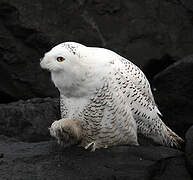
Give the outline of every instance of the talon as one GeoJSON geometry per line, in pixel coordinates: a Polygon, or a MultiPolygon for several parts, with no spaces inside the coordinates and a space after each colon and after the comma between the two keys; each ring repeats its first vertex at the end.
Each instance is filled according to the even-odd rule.
{"type": "Polygon", "coordinates": [[[86,147],[85,145],[85,149],[90,150],[88,151],[94,152],[96,150],[96,146],[95,142],[93,142],[89,143],[86,147]]]}

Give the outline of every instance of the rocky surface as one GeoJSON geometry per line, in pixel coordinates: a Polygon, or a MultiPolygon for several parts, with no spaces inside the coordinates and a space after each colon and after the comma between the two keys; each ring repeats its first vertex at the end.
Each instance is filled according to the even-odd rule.
{"type": "MultiPolygon", "coordinates": [[[[174,0],[170,1],[166,0],[146,0],[142,1],[122,0],[73,0],[62,0],[58,1],[50,0],[49,3],[44,0],[35,0],[31,1],[19,0],[1,0],[0,5],[0,78],[1,83],[0,90],[0,102],[6,103],[22,99],[27,99],[37,97],[57,97],[58,93],[51,82],[48,73],[41,70],[39,66],[39,60],[41,56],[53,46],[61,42],[68,41],[76,41],[88,45],[105,47],[113,50],[130,59],[145,70],[145,65],[151,60],[162,59],[168,56],[174,61],[193,53],[193,25],[192,21],[193,13],[191,0],[174,0]]],[[[164,68],[156,65],[154,67],[164,68]]],[[[153,73],[161,71],[159,69],[153,73]]]]}
{"type": "Polygon", "coordinates": [[[193,114],[193,85],[192,81],[193,73],[193,55],[187,56],[193,53],[193,4],[191,0],[146,0],[142,1],[122,0],[63,0],[55,1],[35,0],[31,1],[19,0],[0,0],[0,7],[0,124],[0,179],[26,180],[79,179],[100,179],[117,180],[121,179],[142,180],[174,180],[188,180],[193,178],[192,170],[193,166],[193,124],[192,120],[193,114]],[[86,45],[106,47],[115,51],[134,62],[142,68],[150,80],[154,90],[155,99],[163,115],[162,120],[185,139],[185,151],[153,145],[149,141],[140,139],[142,145],[138,147],[122,146],[98,150],[92,153],[78,147],[62,148],[49,138],[48,128],[53,121],[60,118],[59,112],[58,91],[51,82],[49,73],[40,69],[39,62],[40,57],[53,46],[63,41],[76,41],[86,45]]]}
{"type": "Polygon", "coordinates": [[[59,110],[59,103],[57,99],[45,98],[43,99],[39,98],[35,98],[30,100],[24,101],[21,100],[17,102],[6,104],[0,104],[0,134],[3,134],[10,137],[16,137],[20,139],[20,140],[29,141],[40,141],[48,139],[49,137],[48,127],[50,126],[52,122],[58,119],[59,119],[60,115],[59,110]]]}
{"type": "Polygon", "coordinates": [[[193,178],[193,170],[192,172],[193,168],[193,126],[190,128],[189,129],[186,134],[186,146],[185,150],[186,154],[186,160],[188,167],[189,171],[192,175],[193,178]]]}
{"type": "Polygon", "coordinates": [[[150,180],[174,180],[191,180],[192,165],[192,127],[188,132],[186,136],[186,142],[185,154],[183,151],[156,145],[147,140],[140,139],[141,146],[137,147],[131,146],[121,146],[98,150],[93,153],[75,146],[74,147],[64,148],[57,145],[55,141],[51,141],[47,129],[53,121],[59,118],[59,104],[57,99],[47,98],[44,99],[36,98],[35,99],[0,105],[0,133],[0,179],[28,180],[40,180],[45,179],[49,180],[60,179],[100,179],[117,180],[121,179],[150,180]]]}
{"type": "Polygon", "coordinates": [[[157,104],[163,115],[163,120],[171,127],[182,136],[184,137],[186,132],[191,125],[193,125],[192,116],[193,118],[193,100],[192,102],[193,96],[193,83],[192,79],[193,75],[193,55],[189,55],[191,56],[186,57],[170,66],[164,70],[160,73],[156,75],[153,81],[153,85],[155,89],[154,93],[157,104]]]}
{"type": "Polygon", "coordinates": [[[28,179],[31,180],[43,180],[41,179],[52,180],[56,179],[59,180],[68,179],[70,180],[89,179],[120,180],[133,179],[147,180],[151,179],[156,180],[182,180],[191,180],[191,177],[185,167],[184,153],[174,149],[163,147],[157,147],[153,146],[149,147],[141,146],[137,147],[127,146],[122,146],[98,150],[95,152],[89,152],[81,148],[74,147],[63,149],[50,141],[47,142],[33,143],[15,142],[12,138],[12,140],[1,137],[0,144],[0,152],[2,156],[0,159],[0,179],[5,180],[5,179],[24,180],[28,179]]]}

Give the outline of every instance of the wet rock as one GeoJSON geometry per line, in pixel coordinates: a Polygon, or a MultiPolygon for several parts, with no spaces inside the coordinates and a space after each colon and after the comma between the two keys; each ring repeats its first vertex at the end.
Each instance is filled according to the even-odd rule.
{"type": "Polygon", "coordinates": [[[166,124],[170,127],[180,135],[184,137],[186,132],[191,125],[193,125],[192,116],[193,118],[193,100],[192,102],[193,96],[193,83],[192,79],[193,75],[193,54],[173,64],[157,75],[155,77],[153,82],[155,99],[157,104],[163,115],[162,119],[166,122],[166,124]]]}
{"type": "Polygon", "coordinates": [[[98,150],[95,152],[88,152],[82,148],[72,147],[64,149],[55,144],[55,142],[47,141],[45,142],[33,143],[15,142],[7,140],[0,141],[0,153],[4,153],[4,157],[0,164],[0,178],[4,179],[8,179],[12,178],[17,179],[48,179],[46,180],[56,179],[60,180],[64,179],[109,179],[107,180],[116,179],[138,179],[142,180],[155,179],[162,179],[160,178],[156,178],[159,171],[159,175],[168,179],[166,173],[170,179],[191,179],[183,163],[183,153],[177,150],[160,146],[154,147],[147,147],[141,146],[137,147],[127,146],[121,146],[98,150]]]}
{"type": "Polygon", "coordinates": [[[22,100],[17,102],[6,104],[0,104],[0,131],[1,133],[10,137],[17,137],[20,139],[27,141],[39,141],[48,139],[49,137],[48,127],[50,126],[53,121],[59,119],[60,115],[59,110],[59,103],[57,99],[47,98],[35,98],[30,100],[24,101],[22,100]]]}

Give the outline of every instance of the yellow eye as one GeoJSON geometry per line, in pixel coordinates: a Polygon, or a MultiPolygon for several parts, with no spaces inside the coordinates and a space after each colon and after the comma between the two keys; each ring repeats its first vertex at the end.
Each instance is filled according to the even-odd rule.
{"type": "Polygon", "coordinates": [[[64,61],[65,59],[62,57],[57,57],[57,61],[60,62],[64,61]]]}

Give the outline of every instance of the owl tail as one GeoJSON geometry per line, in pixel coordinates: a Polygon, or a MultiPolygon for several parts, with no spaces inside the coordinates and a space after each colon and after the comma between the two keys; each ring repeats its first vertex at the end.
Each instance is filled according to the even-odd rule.
{"type": "Polygon", "coordinates": [[[167,131],[168,137],[166,137],[166,141],[165,142],[167,146],[174,147],[179,148],[177,149],[181,148],[181,146],[184,141],[184,140],[175,133],[168,127],[165,125],[167,131]]]}
{"type": "Polygon", "coordinates": [[[178,149],[182,147],[181,146],[184,141],[181,137],[180,137],[168,127],[164,124],[162,120],[159,117],[160,126],[158,127],[162,127],[157,131],[159,132],[155,133],[157,135],[151,136],[154,140],[156,142],[165,146],[172,147],[174,147],[178,149]]]}

